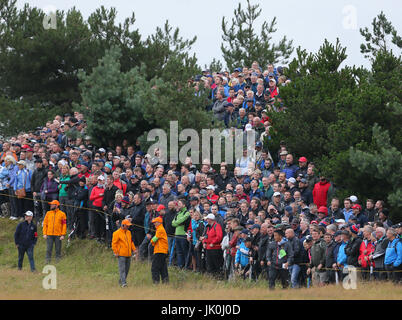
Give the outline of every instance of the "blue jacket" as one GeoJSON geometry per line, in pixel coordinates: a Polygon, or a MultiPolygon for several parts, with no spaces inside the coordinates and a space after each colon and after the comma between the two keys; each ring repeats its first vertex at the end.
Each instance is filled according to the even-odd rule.
{"type": "Polygon", "coordinates": [[[193,245],[196,245],[198,238],[197,240],[196,231],[197,229],[200,224],[200,223],[204,223],[204,225],[205,225],[204,221],[201,219],[197,221],[197,220],[192,219],[191,221],[192,235],[192,239],[193,245]]]}
{"type": "Polygon", "coordinates": [[[37,240],[37,227],[35,223],[31,221],[29,225],[27,221],[22,221],[24,222],[19,223],[14,234],[15,244],[23,247],[28,248],[36,244],[37,240]]]}
{"type": "Polygon", "coordinates": [[[235,259],[235,264],[239,263],[242,267],[246,267],[249,262],[249,253],[250,249],[246,247],[245,242],[241,242],[240,245],[239,249],[237,249],[235,259]]]}
{"type": "Polygon", "coordinates": [[[393,241],[388,244],[385,254],[384,264],[387,265],[391,265],[391,263],[394,267],[398,267],[401,265],[402,261],[402,243],[401,239],[397,238],[396,237],[393,241]]]}
{"type": "Polygon", "coordinates": [[[345,207],[342,212],[343,212],[345,218],[345,222],[348,223],[348,221],[351,215],[352,217],[353,213],[353,209],[346,210],[345,207]]]}
{"type": "Polygon", "coordinates": [[[264,192],[260,189],[258,187],[254,193],[253,190],[250,190],[249,194],[250,200],[254,197],[256,197],[260,199],[261,199],[264,194],[264,192]]]}
{"type": "Polygon", "coordinates": [[[7,189],[6,184],[6,182],[8,178],[8,169],[4,166],[0,166],[0,191],[7,189]]]}
{"type": "Polygon", "coordinates": [[[31,171],[26,169],[22,169],[17,171],[13,186],[14,190],[18,190],[24,188],[25,188],[25,190],[29,192],[31,191],[31,179],[32,173],[31,171]]]}
{"type": "Polygon", "coordinates": [[[12,164],[7,168],[8,170],[8,178],[5,178],[5,183],[11,185],[9,186],[13,188],[13,187],[16,177],[17,172],[19,169],[17,165],[12,165],[12,164]]]}
{"type": "Polygon", "coordinates": [[[337,256],[337,263],[342,265],[346,267],[347,265],[346,260],[347,262],[347,256],[345,252],[345,248],[348,242],[342,242],[339,248],[337,256]]]}
{"type": "Polygon", "coordinates": [[[297,166],[293,164],[289,166],[290,165],[285,164],[281,169],[280,171],[286,173],[286,178],[289,179],[291,177],[295,177],[296,173],[296,172],[298,168],[297,166]]]}

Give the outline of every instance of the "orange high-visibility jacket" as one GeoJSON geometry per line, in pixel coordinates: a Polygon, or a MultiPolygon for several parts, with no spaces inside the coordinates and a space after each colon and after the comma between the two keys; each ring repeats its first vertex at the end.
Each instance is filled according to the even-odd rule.
{"type": "Polygon", "coordinates": [[[46,213],[43,223],[43,235],[54,236],[64,236],[66,233],[66,214],[59,209],[55,209],[57,210],[51,210],[46,213]]]}
{"type": "Polygon", "coordinates": [[[154,254],[158,253],[162,253],[167,254],[168,252],[168,243],[167,234],[162,224],[161,224],[157,227],[155,236],[151,239],[151,243],[154,247],[154,254]]]}
{"type": "Polygon", "coordinates": [[[136,250],[135,246],[132,240],[131,233],[129,230],[124,230],[120,228],[113,233],[112,244],[112,248],[113,252],[119,256],[129,257],[133,254],[131,253],[136,250]]]}

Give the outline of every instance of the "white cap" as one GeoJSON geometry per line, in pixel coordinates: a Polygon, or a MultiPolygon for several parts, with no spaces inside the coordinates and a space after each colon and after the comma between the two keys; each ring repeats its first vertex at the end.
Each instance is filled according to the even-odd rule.
{"type": "Polygon", "coordinates": [[[274,197],[279,196],[282,194],[279,192],[275,192],[273,195],[274,197]]]}
{"type": "Polygon", "coordinates": [[[205,188],[208,190],[215,190],[215,187],[211,185],[209,185],[205,188]]]}
{"type": "Polygon", "coordinates": [[[208,219],[215,220],[215,215],[211,213],[207,215],[205,219],[208,219]]]}
{"type": "Polygon", "coordinates": [[[355,196],[353,195],[348,198],[353,202],[355,202],[359,199],[355,196]]]}
{"type": "Polygon", "coordinates": [[[252,125],[249,123],[248,122],[245,126],[245,131],[248,131],[252,130],[252,125]]]}
{"type": "Polygon", "coordinates": [[[17,163],[17,164],[21,164],[25,166],[25,161],[23,160],[19,160],[17,163]]]}
{"type": "Polygon", "coordinates": [[[26,216],[31,216],[32,218],[33,214],[31,211],[28,211],[26,212],[25,213],[26,216]]]}
{"type": "Polygon", "coordinates": [[[100,147],[99,152],[104,153],[107,151],[103,148],[101,148],[100,147]]]}
{"type": "Polygon", "coordinates": [[[104,181],[105,179],[103,175],[100,175],[98,178],[98,180],[104,181]]]}
{"type": "Polygon", "coordinates": [[[292,177],[287,180],[293,184],[294,184],[296,183],[296,179],[292,177]]]}
{"type": "Polygon", "coordinates": [[[344,219],[335,219],[335,222],[338,223],[343,223],[344,225],[345,221],[344,219]]]}

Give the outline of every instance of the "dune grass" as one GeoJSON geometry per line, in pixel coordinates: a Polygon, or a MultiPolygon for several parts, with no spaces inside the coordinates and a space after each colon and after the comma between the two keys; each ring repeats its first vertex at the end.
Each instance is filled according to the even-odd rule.
{"type": "Polygon", "coordinates": [[[316,288],[292,290],[277,289],[273,291],[268,290],[266,281],[251,282],[238,279],[231,282],[217,281],[207,275],[203,275],[185,270],[180,270],[174,267],[169,268],[169,284],[154,285],[151,278],[150,263],[133,261],[130,270],[127,281],[129,287],[121,289],[118,285],[118,273],[117,262],[113,255],[111,250],[93,240],[75,240],[67,247],[67,242],[63,241],[61,261],[56,264],[52,261],[57,270],[57,290],[47,290],[43,288],[42,282],[46,275],[42,273],[45,262],[46,243],[42,236],[41,228],[38,228],[39,238],[34,253],[37,273],[31,273],[27,257],[25,256],[23,270],[19,271],[17,267],[17,250],[14,244],[13,235],[18,222],[0,218],[0,299],[119,299],[168,299],[191,300],[214,299],[232,300],[259,299],[395,299],[402,299],[402,287],[387,283],[380,284],[370,283],[358,283],[357,290],[346,290],[341,286],[329,286],[322,288],[316,288]]]}

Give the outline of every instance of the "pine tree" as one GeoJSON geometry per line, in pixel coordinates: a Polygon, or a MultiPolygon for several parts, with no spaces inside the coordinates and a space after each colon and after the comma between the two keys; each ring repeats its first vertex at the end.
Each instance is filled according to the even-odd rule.
{"type": "Polygon", "coordinates": [[[259,9],[259,5],[251,5],[249,0],[247,0],[247,7],[244,11],[240,2],[238,6],[234,11],[234,17],[231,22],[231,26],[229,28],[224,16],[222,19],[223,42],[221,45],[221,50],[227,66],[231,72],[236,67],[250,66],[256,60],[260,65],[265,67],[269,63],[275,64],[280,62],[286,64],[293,50],[292,44],[292,40],[288,41],[285,35],[277,44],[272,42],[272,34],[276,32],[276,17],[273,18],[271,22],[264,21],[259,35],[255,33],[257,17],[260,17],[262,9],[259,9]]]}

